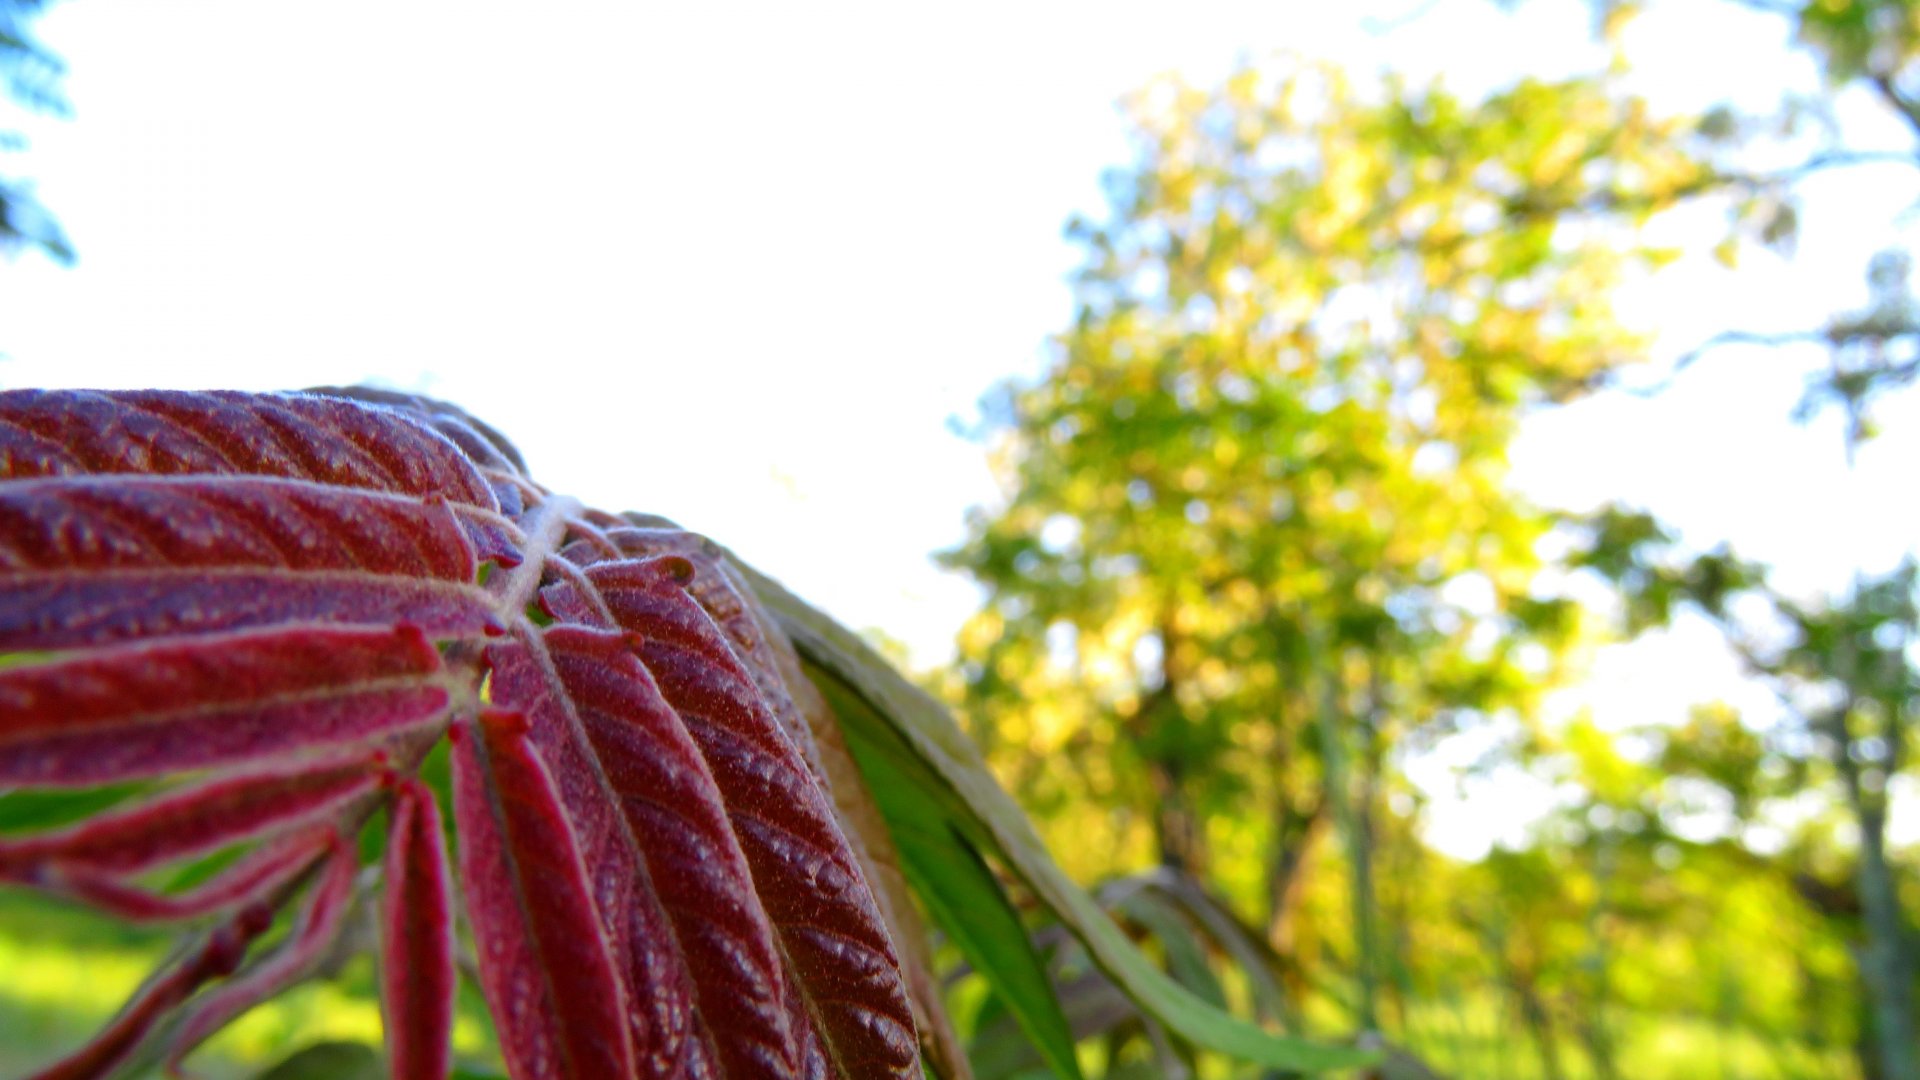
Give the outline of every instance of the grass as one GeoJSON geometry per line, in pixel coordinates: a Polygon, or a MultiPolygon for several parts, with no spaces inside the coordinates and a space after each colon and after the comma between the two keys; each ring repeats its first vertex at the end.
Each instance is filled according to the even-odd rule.
{"type": "MultiPolygon", "coordinates": [[[[1854,1080],[1859,1076],[1855,1060],[1848,1047],[1817,1046],[1751,1029],[1723,1026],[1705,1018],[1681,1014],[1614,1009],[1606,1018],[1615,1043],[1615,1074],[1633,1080],[1854,1080]]],[[[1424,1002],[1410,1008],[1411,1049],[1443,1075],[1460,1078],[1495,1077],[1505,1080],[1546,1080],[1547,1073],[1535,1038],[1515,1022],[1499,994],[1477,990],[1446,1003],[1424,1002]]],[[[1555,1032],[1560,1074],[1566,1080],[1598,1080],[1599,1075],[1590,1056],[1571,1031],[1555,1032]]]]}
{"type": "MultiPolygon", "coordinates": [[[[28,894],[0,893],[0,1076],[24,1075],[82,1044],[113,1015],[167,953],[173,941],[172,933],[134,930],[116,922],[28,894]]],[[[335,979],[306,983],[246,1014],[202,1047],[190,1060],[192,1073],[207,1080],[235,1080],[256,1075],[297,1049],[321,1041],[356,1042],[378,1048],[383,1036],[371,958],[363,955],[349,962],[335,979]]],[[[477,991],[463,985],[453,1034],[456,1053],[462,1060],[497,1070],[490,1026],[477,991]]]]}
{"type": "MultiPolygon", "coordinates": [[[[171,947],[171,933],[140,930],[29,894],[0,892],[0,1076],[22,1075],[81,1044],[114,1013],[171,947]]],[[[1635,1080],[1852,1080],[1858,1075],[1852,1056],[1845,1047],[1817,1047],[1692,1016],[1619,1010],[1608,1018],[1618,1045],[1616,1075],[1635,1080]]],[[[286,1055],[315,1042],[337,1040],[379,1046],[382,1029],[370,957],[352,960],[334,980],[306,984],[247,1014],[200,1050],[191,1061],[194,1073],[209,1080],[240,1080],[257,1075],[286,1055]]],[[[1516,1024],[1500,995],[1472,989],[1449,1001],[1417,1001],[1408,1009],[1409,1047],[1443,1075],[1464,1080],[1546,1080],[1535,1040],[1516,1024]]],[[[477,991],[463,982],[455,1034],[456,1053],[464,1060],[497,1071],[488,1021],[477,991]]],[[[1596,1080],[1597,1073],[1575,1038],[1567,1031],[1558,1041],[1564,1080],[1596,1080]]],[[[1087,1064],[1104,1064],[1093,1051],[1087,1064]]],[[[1313,1013],[1339,1013],[1330,1005],[1313,1013]]]]}

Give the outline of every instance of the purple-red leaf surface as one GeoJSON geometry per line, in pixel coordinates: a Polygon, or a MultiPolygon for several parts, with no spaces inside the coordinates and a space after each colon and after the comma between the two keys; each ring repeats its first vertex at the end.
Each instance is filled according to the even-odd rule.
{"type": "Polygon", "coordinates": [[[132,921],[180,921],[192,939],[94,1039],[36,1075],[104,1077],[186,1053],[229,1018],[307,975],[326,957],[363,884],[377,881],[381,988],[392,1076],[414,1080],[447,1076],[463,911],[505,1063],[514,1079],[918,1077],[914,1023],[892,941],[832,807],[816,750],[779,664],[772,622],[700,537],[587,510],[534,484],[504,438],[446,405],[372,390],[293,394],[0,392],[0,823],[9,791],[114,787],[133,792],[104,812],[36,831],[0,831],[0,884],[45,891],[132,921]],[[438,743],[451,741],[452,791],[436,792],[420,769],[438,743]],[[384,820],[386,851],[366,868],[345,840],[384,820]],[[276,945],[273,913],[298,908],[276,945]],[[451,820],[458,859],[449,859],[442,822],[451,820]]]}
{"type": "Polygon", "coordinates": [[[452,1023],[456,981],[454,940],[443,929],[452,923],[451,885],[437,804],[430,787],[410,778],[398,786],[385,861],[380,925],[382,953],[388,959],[382,970],[382,993],[387,1029],[387,1047],[394,1077],[436,1078],[448,1075],[451,1062],[446,1034],[452,1023]]]}

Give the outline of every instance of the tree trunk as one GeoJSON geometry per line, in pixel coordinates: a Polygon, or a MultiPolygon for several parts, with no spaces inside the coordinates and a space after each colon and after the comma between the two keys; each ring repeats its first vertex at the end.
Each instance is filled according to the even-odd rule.
{"type": "Polygon", "coordinates": [[[1488,952],[1498,959],[1498,969],[1521,1022],[1533,1038],[1540,1058],[1543,1077],[1547,1080],[1563,1080],[1564,1074],[1550,1010],[1538,993],[1535,975],[1513,954],[1505,933],[1494,923],[1483,923],[1469,917],[1464,921],[1478,932],[1488,952]]]}
{"type": "Polygon", "coordinates": [[[1278,694],[1273,705],[1274,724],[1282,739],[1297,738],[1292,751],[1279,751],[1273,764],[1272,776],[1274,787],[1271,836],[1266,857],[1266,937],[1276,952],[1291,962],[1295,948],[1295,917],[1304,889],[1304,868],[1328,820],[1329,807],[1325,785],[1307,784],[1301,774],[1300,762],[1309,749],[1300,721],[1316,714],[1310,679],[1302,692],[1278,694]]]}
{"type": "Polygon", "coordinates": [[[1618,1075],[1613,1034],[1608,1022],[1608,1012],[1611,1001],[1609,936],[1608,932],[1609,896],[1617,855],[1617,840],[1613,832],[1602,833],[1595,851],[1595,869],[1596,894],[1587,919],[1588,955],[1586,959],[1591,978],[1591,999],[1584,1011],[1579,1030],[1598,1080],[1614,1080],[1618,1075]]]}
{"type": "Polygon", "coordinates": [[[1864,914],[1865,940],[1860,950],[1860,967],[1871,996],[1875,1035],[1885,1080],[1920,1080],[1920,1050],[1916,1050],[1912,992],[1914,970],[1902,929],[1904,925],[1892,872],[1885,854],[1885,804],[1862,790],[1858,768],[1847,751],[1845,740],[1835,740],[1840,746],[1835,755],[1860,832],[1858,887],[1864,914]]]}
{"type": "Polygon", "coordinates": [[[1379,1031],[1378,1002],[1383,959],[1378,929],[1375,863],[1377,844],[1377,823],[1375,818],[1382,761],[1379,733],[1380,694],[1377,669],[1372,670],[1366,706],[1356,714],[1354,728],[1359,745],[1356,787],[1353,796],[1352,826],[1349,844],[1352,867],[1352,918],[1354,922],[1362,1007],[1363,1030],[1379,1031]]]}
{"type": "Polygon", "coordinates": [[[1317,721],[1322,747],[1326,796],[1348,847],[1355,946],[1356,1022],[1362,1032],[1377,1031],[1375,961],[1369,900],[1370,872],[1368,845],[1354,803],[1341,720],[1341,674],[1336,654],[1316,650],[1314,669],[1324,681],[1317,721]]]}
{"type": "MultiPolygon", "coordinates": [[[[1866,933],[1858,963],[1870,993],[1875,1038],[1885,1080],[1920,1080],[1920,1048],[1916,1044],[1912,991],[1915,972],[1897,890],[1885,848],[1886,801],[1884,781],[1876,790],[1868,790],[1855,756],[1851,719],[1857,705],[1856,688],[1869,682],[1847,637],[1843,639],[1839,673],[1849,692],[1830,720],[1834,761],[1860,832],[1857,882],[1866,933]]],[[[1883,702],[1886,723],[1878,735],[1884,742],[1885,768],[1882,776],[1891,777],[1901,764],[1902,734],[1898,723],[1905,701],[1883,702]]]]}
{"type": "Polygon", "coordinates": [[[1281,793],[1277,799],[1274,840],[1269,854],[1267,875],[1268,907],[1266,938],[1281,961],[1280,982],[1285,994],[1288,1025],[1297,1025],[1301,1006],[1313,991],[1298,953],[1298,912],[1309,876],[1306,867],[1330,819],[1324,791],[1315,791],[1310,806],[1304,812],[1281,793]]]}
{"type": "MultiPolygon", "coordinates": [[[[1204,876],[1207,860],[1205,829],[1186,787],[1186,772],[1180,761],[1148,756],[1145,767],[1155,796],[1152,818],[1159,864],[1194,877],[1204,876]]],[[[1182,676],[1178,667],[1180,642],[1172,622],[1169,610],[1159,622],[1158,634],[1163,649],[1158,684],[1145,695],[1125,726],[1138,745],[1151,745],[1151,730],[1157,725],[1181,725],[1187,722],[1177,694],[1182,676]]]]}
{"type": "Polygon", "coordinates": [[[1525,1024],[1534,1037],[1541,1059],[1543,1075],[1547,1080],[1563,1080],[1564,1075],[1550,1013],[1531,981],[1518,972],[1513,972],[1511,985],[1525,1024]]]}
{"type": "Polygon", "coordinates": [[[1160,865],[1191,876],[1204,876],[1207,858],[1203,823],[1190,807],[1181,771],[1174,763],[1151,760],[1148,764],[1149,777],[1157,798],[1153,814],[1156,844],[1160,865]]]}
{"type": "Polygon", "coordinates": [[[1306,808],[1297,807],[1283,792],[1278,798],[1274,818],[1274,837],[1268,860],[1267,883],[1268,913],[1266,928],[1269,943],[1283,956],[1290,956],[1295,944],[1295,919],[1307,876],[1304,870],[1306,862],[1326,827],[1329,818],[1326,791],[1313,792],[1306,808]]]}

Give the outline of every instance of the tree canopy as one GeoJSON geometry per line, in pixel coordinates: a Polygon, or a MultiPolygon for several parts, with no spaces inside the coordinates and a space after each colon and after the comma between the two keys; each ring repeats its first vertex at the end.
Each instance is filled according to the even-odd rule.
{"type": "MultiPolygon", "coordinates": [[[[30,111],[64,115],[71,109],[59,85],[65,67],[32,34],[32,23],[45,7],[45,0],[5,0],[0,3],[0,82],[15,105],[30,111]]],[[[70,262],[74,254],[56,220],[37,199],[33,184],[9,173],[0,173],[0,249],[34,248],[61,262],[70,262]]],[[[19,151],[25,147],[25,140],[16,132],[0,126],[0,151],[19,151]]]]}
{"type": "MultiPolygon", "coordinates": [[[[1631,60],[1617,48],[1608,71],[1556,80],[1524,80],[1476,100],[1390,75],[1374,83],[1292,58],[1250,64],[1216,87],[1157,82],[1125,103],[1136,158],[1108,176],[1105,216],[1074,222],[1076,312],[1037,379],[1006,383],[987,403],[983,433],[1005,493],[943,558],[985,589],[949,686],[996,765],[1080,874],[1113,874],[1150,862],[1208,883],[1279,952],[1295,1023],[1331,997],[1350,1021],[1428,1047],[1443,1002],[1486,993],[1533,1043],[1541,1075],[1629,1075],[1649,1012],[1721,1017],[1817,1072],[1848,1044],[1870,1076],[1909,1076],[1913,971],[1899,893],[1908,874],[1884,844],[1887,780],[1900,769],[1912,695],[1909,569],[1830,603],[1797,604],[1767,588],[1767,570],[1727,553],[1685,551],[1659,522],[1626,507],[1582,517],[1531,504],[1508,484],[1508,455],[1522,418],[1621,383],[1656,384],[1718,346],[1812,342],[1829,349],[1830,370],[1810,380],[1801,415],[1838,404],[1852,445],[1871,437],[1873,399],[1914,377],[1907,255],[1890,248],[1870,267],[1870,306],[1787,336],[1729,330],[1679,358],[1658,356],[1615,306],[1622,289],[1684,254],[1654,241],[1656,219],[1679,207],[1719,207],[1728,229],[1714,253],[1731,268],[1752,243],[1791,253],[1805,179],[1830,170],[1913,162],[1912,155],[1849,145],[1829,98],[1784,102],[1780,116],[1668,115],[1625,90],[1631,60]],[[1612,631],[1607,609],[1574,600],[1597,579],[1614,587],[1630,633],[1700,609],[1740,640],[1763,603],[1795,643],[1747,653],[1752,671],[1794,695],[1843,693],[1789,731],[1705,702],[1685,729],[1623,732],[1546,720],[1545,700],[1612,631]],[[1460,867],[1419,841],[1421,791],[1404,768],[1454,735],[1482,748],[1479,769],[1511,761],[1560,784],[1560,806],[1536,826],[1533,844],[1460,867]],[[1724,795],[1744,823],[1774,822],[1790,801],[1812,799],[1859,829],[1856,853],[1803,835],[1784,856],[1714,814],[1724,795]],[[1829,633],[1873,596],[1878,624],[1829,633]],[[1774,936],[1751,950],[1724,943],[1761,925],[1774,936]],[[1831,993],[1874,1005],[1858,1014],[1815,1000],[1831,993]]],[[[1834,89],[1863,84],[1910,122],[1911,4],[1783,6],[1834,89]]],[[[1634,11],[1617,4],[1599,10],[1610,39],[1634,11]]],[[[1465,1072],[1513,1068],[1469,1055],[1450,1059],[1465,1072]]]]}

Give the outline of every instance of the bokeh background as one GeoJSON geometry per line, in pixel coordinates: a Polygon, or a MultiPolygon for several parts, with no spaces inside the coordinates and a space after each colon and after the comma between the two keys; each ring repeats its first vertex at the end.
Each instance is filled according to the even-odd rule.
{"type": "MultiPolygon", "coordinates": [[[[1319,1034],[1374,1030],[1451,1077],[1916,1077],[1920,813],[1907,744],[1916,718],[1920,311],[1910,287],[1920,181],[1920,7],[1905,0],[1415,0],[1363,4],[527,5],[12,2],[0,6],[0,68],[6,75],[0,385],[278,389],[363,382],[450,399],[510,435],[548,487],[701,529],[856,628],[953,703],[1069,869],[1123,908],[1146,873],[1204,888],[1271,955],[1274,1021],[1319,1034]]],[[[12,896],[0,898],[0,1074],[77,1040],[137,982],[158,943],[12,896]]],[[[252,1016],[216,1046],[216,1068],[245,1069],[309,1038],[379,1039],[367,971],[353,967],[252,1016]]],[[[1121,1072],[1136,1051],[1090,1041],[1089,1063],[1121,1072]]],[[[1252,989],[1229,977],[1216,992],[1250,1010],[1252,989]]]]}

